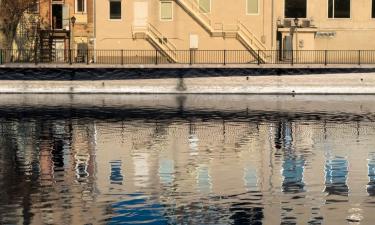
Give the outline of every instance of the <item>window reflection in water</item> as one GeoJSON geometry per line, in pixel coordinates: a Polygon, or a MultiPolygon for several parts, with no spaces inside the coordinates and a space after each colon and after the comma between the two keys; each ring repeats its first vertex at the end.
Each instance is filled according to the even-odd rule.
{"type": "Polygon", "coordinates": [[[368,163],[368,175],[369,181],[367,187],[367,191],[370,196],[375,196],[375,153],[371,153],[369,156],[368,163]]]}

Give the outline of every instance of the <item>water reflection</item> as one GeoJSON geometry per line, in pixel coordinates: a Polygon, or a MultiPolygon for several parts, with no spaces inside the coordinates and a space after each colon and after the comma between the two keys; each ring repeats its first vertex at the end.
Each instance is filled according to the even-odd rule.
{"type": "Polygon", "coordinates": [[[134,114],[116,114],[112,109],[107,111],[108,117],[85,110],[61,116],[55,111],[49,114],[29,113],[22,118],[11,112],[2,113],[0,119],[0,224],[220,224],[343,224],[348,223],[371,224],[375,219],[373,214],[375,185],[374,123],[370,114],[338,114],[301,112],[289,114],[271,113],[226,111],[218,112],[185,110],[179,106],[179,117],[174,114],[160,119],[161,110],[151,113],[152,109],[131,109],[134,114]]]}
{"type": "Polygon", "coordinates": [[[369,181],[367,187],[367,191],[370,196],[375,196],[375,152],[374,154],[373,152],[369,154],[368,163],[368,175],[369,181]]]}

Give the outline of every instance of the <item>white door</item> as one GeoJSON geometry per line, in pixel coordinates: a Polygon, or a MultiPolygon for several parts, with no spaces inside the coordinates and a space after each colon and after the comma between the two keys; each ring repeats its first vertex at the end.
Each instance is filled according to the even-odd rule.
{"type": "Polygon", "coordinates": [[[134,4],[134,20],[133,25],[136,27],[145,27],[147,26],[148,16],[148,1],[135,1],[134,4]]]}
{"type": "Polygon", "coordinates": [[[65,44],[63,40],[57,40],[55,41],[56,61],[59,62],[64,62],[64,58],[65,52],[64,48],[65,44]]]}

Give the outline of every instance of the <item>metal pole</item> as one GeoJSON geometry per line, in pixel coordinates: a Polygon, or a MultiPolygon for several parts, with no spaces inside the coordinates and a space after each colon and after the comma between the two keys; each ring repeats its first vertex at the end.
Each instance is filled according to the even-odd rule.
{"type": "Polygon", "coordinates": [[[35,48],[34,51],[34,62],[36,66],[38,63],[37,56],[38,58],[37,54],[38,56],[37,52],[37,48],[35,48]]]}
{"type": "Polygon", "coordinates": [[[73,50],[69,49],[69,64],[72,65],[72,51],[73,50]]]}
{"type": "Polygon", "coordinates": [[[292,53],[291,58],[291,64],[293,67],[294,63],[294,50],[291,50],[292,53]]]}
{"type": "Polygon", "coordinates": [[[3,49],[0,49],[0,65],[4,64],[3,63],[3,49]]]}
{"type": "Polygon", "coordinates": [[[361,65],[361,50],[358,50],[358,65],[361,65]]]}
{"type": "Polygon", "coordinates": [[[190,60],[189,64],[192,65],[192,49],[190,49],[190,60]]]}
{"type": "Polygon", "coordinates": [[[323,64],[327,65],[327,56],[328,50],[325,50],[325,63],[323,64]]]}
{"type": "Polygon", "coordinates": [[[223,65],[226,65],[226,50],[223,50],[223,65]]]}
{"type": "Polygon", "coordinates": [[[262,64],[261,63],[260,56],[260,50],[258,49],[257,53],[257,57],[258,65],[262,64]]]}
{"type": "Polygon", "coordinates": [[[121,50],[121,65],[124,65],[124,50],[121,50]]]}
{"type": "Polygon", "coordinates": [[[155,53],[155,65],[158,65],[158,51],[156,48],[155,53]]]}

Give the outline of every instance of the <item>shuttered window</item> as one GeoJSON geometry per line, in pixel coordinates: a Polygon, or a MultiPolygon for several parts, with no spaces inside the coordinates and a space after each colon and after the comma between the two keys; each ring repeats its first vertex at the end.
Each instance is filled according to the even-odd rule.
{"type": "Polygon", "coordinates": [[[164,1],[160,2],[160,12],[161,20],[172,20],[173,18],[173,6],[171,1],[164,1]]]}
{"type": "Polygon", "coordinates": [[[258,1],[260,0],[246,0],[247,2],[247,14],[258,14],[259,12],[259,3],[258,1]]]}
{"type": "Polygon", "coordinates": [[[211,0],[199,0],[199,5],[201,12],[206,13],[210,13],[211,11],[211,0]]]}

